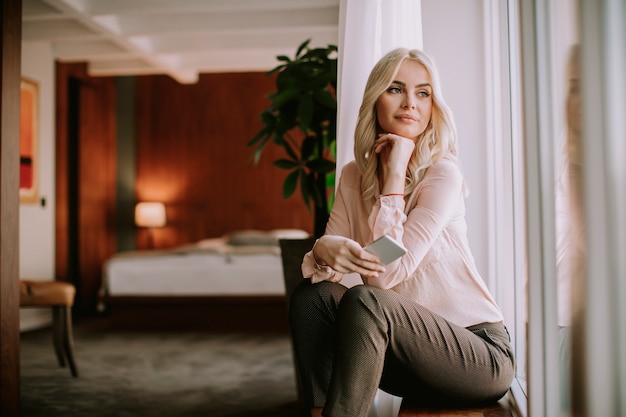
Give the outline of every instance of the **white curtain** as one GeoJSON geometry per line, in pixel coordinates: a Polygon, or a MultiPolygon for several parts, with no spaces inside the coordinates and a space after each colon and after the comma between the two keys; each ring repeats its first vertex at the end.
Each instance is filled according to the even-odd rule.
{"type": "MultiPolygon", "coordinates": [[[[355,124],[361,102],[366,81],[370,71],[379,58],[392,49],[399,47],[405,47],[413,49],[422,49],[423,44],[422,37],[421,0],[341,0],[340,7],[338,58],[338,84],[337,159],[336,182],[338,181],[344,165],[354,159],[353,149],[355,124]]],[[[379,391],[368,417],[397,417],[401,399],[379,391]]]]}
{"type": "Polygon", "coordinates": [[[626,215],[626,167],[624,163],[626,130],[626,82],[624,78],[626,69],[626,2],[617,0],[580,1],[581,35],[581,98],[582,113],[583,185],[587,257],[587,268],[580,286],[583,315],[575,316],[573,348],[580,352],[580,361],[574,362],[574,392],[581,394],[574,403],[574,415],[595,416],[626,416],[626,312],[626,215]]]}
{"type": "Polygon", "coordinates": [[[353,152],[353,135],[359,108],[368,75],[374,65],[382,55],[397,47],[405,47],[413,49],[422,49],[421,0],[340,0],[338,74],[337,169],[337,182],[344,165],[354,159],[353,152]]]}

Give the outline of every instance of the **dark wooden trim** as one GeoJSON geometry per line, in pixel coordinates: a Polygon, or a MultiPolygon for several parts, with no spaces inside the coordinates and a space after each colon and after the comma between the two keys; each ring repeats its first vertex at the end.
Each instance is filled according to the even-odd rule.
{"type": "Polygon", "coordinates": [[[71,282],[76,286],[77,293],[73,312],[75,316],[96,314],[95,309],[98,289],[100,285],[102,263],[116,252],[115,223],[115,182],[116,178],[115,143],[115,79],[111,77],[89,78],[85,64],[57,64],[56,69],[56,189],[56,280],[71,282]]]}
{"type": "Polygon", "coordinates": [[[105,300],[109,325],[117,329],[132,330],[167,330],[225,332],[242,332],[283,333],[288,332],[286,298],[282,296],[196,296],[162,297],[110,297],[105,300]]]}
{"type": "MultiPolygon", "coordinates": [[[[67,150],[67,199],[66,203],[68,216],[67,223],[67,281],[74,284],[78,294],[77,298],[80,299],[82,281],[76,278],[81,276],[80,263],[79,214],[80,162],[80,148],[78,119],[80,119],[80,102],[79,98],[80,90],[80,82],[78,78],[74,77],[70,77],[67,81],[67,124],[66,128],[67,136],[66,142],[67,150]]],[[[80,300],[77,300],[76,304],[80,312],[80,300]]]]}
{"type": "Polygon", "coordinates": [[[70,270],[70,255],[69,228],[70,210],[69,205],[70,191],[69,187],[70,181],[70,170],[69,145],[68,141],[70,120],[69,109],[69,78],[74,77],[86,77],[87,72],[86,65],[82,63],[66,64],[57,63],[55,69],[56,80],[55,91],[55,202],[55,276],[58,281],[71,281],[74,275],[70,270]]]}
{"type": "Polygon", "coordinates": [[[0,7],[0,28],[1,34],[0,59],[2,65],[0,87],[0,110],[1,115],[0,126],[0,223],[1,227],[0,240],[0,416],[20,416],[20,381],[19,316],[19,140],[21,56],[21,24],[22,4],[21,0],[4,0],[0,7]]]}

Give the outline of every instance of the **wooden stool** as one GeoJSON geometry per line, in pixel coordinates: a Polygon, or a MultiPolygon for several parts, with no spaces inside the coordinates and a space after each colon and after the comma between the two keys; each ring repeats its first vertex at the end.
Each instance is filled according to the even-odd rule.
{"type": "Polygon", "coordinates": [[[423,407],[416,406],[403,402],[399,411],[398,417],[512,417],[515,415],[512,409],[511,403],[504,398],[498,402],[490,405],[476,407],[458,408],[453,407],[449,408],[423,407]]]}
{"type": "Polygon", "coordinates": [[[74,285],[66,282],[51,281],[20,280],[20,307],[51,307],[53,314],[53,322],[54,346],[59,365],[65,367],[67,359],[72,376],[77,377],[78,373],[75,363],[73,351],[73,337],[71,309],[74,303],[75,289],[74,285]]]}

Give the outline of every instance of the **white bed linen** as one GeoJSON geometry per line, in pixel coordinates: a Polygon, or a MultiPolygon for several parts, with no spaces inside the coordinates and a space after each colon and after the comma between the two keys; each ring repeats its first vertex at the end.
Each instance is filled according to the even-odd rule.
{"type": "Polygon", "coordinates": [[[169,251],[145,251],[121,253],[108,260],[103,267],[103,286],[102,293],[111,296],[210,296],[285,295],[285,289],[280,248],[276,246],[233,246],[226,244],[222,238],[206,240],[169,251]]]}
{"type": "Polygon", "coordinates": [[[107,262],[106,273],[106,293],[111,296],[182,296],[215,295],[284,295],[285,291],[281,260],[279,255],[267,254],[233,255],[228,256],[211,253],[195,253],[191,254],[120,258],[114,258],[107,262]]]}

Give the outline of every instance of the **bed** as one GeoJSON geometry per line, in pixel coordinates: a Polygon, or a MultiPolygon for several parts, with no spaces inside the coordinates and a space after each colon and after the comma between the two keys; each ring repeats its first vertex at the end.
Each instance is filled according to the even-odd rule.
{"type": "Polygon", "coordinates": [[[277,229],[268,231],[254,230],[243,230],[165,250],[134,251],[118,253],[104,263],[99,309],[104,314],[108,316],[112,325],[119,328],[148,329],[201,329],[226,331],[281,331],[287,329],[286,317],[285,286],[279,239],[311,239],[306,231],[294,229],[277,229]]]}

